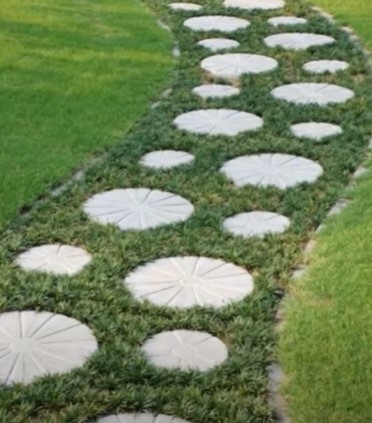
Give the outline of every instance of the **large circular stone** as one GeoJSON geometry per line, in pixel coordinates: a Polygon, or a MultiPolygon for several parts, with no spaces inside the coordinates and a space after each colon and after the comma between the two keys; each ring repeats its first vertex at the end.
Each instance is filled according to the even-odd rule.
{"type": "Polygon", "coordinates": [[[318,142],[326,138],[342,134],[343,132],[342,128],[337,125],[324,122],[305,122],[303,123],[299,123],[291,126],[291,131],[296,137],[301,138],[305,138],[313,140],[318,142]]]}
{"type": "Polygon", "coordinates": [[[210,16],[206,16],[196,17],[188,19],[184,22],[184,26],[195,31],[218,31],[226,33],[236,32],[237,30],[247,28],[251,23],[245,19],[227,16],[212,15],[210,16]]]}
{"type": "Polygon", "coordinates": [[[167,150],[162,150],[158,151],[151,152],[143,156],[140,162],[143,166],[150,167],[156,169],[168,169],[182,165],[191,163],[194,159],[193,155],[183,151],[167,150]]]}
{"type": "Polygon", "coordinates": [[[324,35],[308,33],[283,33],[269,36],[264,39],[265,44],[270,47],[281,47],[287,50],[305,50],[311,47],[317,46],[321,46],[334,43],[335,39],[331,37],[324,35]]]}
{"type": "Polygon", "coordinates": [[[105,417],[100,418],[94,423],[191,423],[184,420],[176,417],[164,415],[163,414],[155,415],[147,413],[137,413],[133,414],[125,413],[126,414],[112,415],[105,417]]]}
{"type": "Polygon", "coordinates": [[[188,3],[177,2],[169,4],[169,6],[172,10],[191,11],[198,11],[202,9],[202,6],[198,4],[192,3],[188,3]]]}
{"type": "Polygon", "coordinates": [[[331,73],[331,74],[348,69],[349,65],[347,62],[336,60],[318,60],[312,61],[307,63],[303,66],[304,70],[311,73],[318,74],[331,73]]]}
{"type": "Polygon", "coordinates": [[[279,16],[277,17],[269,18],[268,23],[276,27],[283,25],[289,25],[287,26],[298,25],[302,25],[307,23],[307,19],[294,16],[279,16]]]}
{"type": "Polygon", "coordinates": [[[284,7],[285,3],[284,0],[225,0],[223,4],[225,7],[232,8],[236,8],[246,10],[271,10],[280,8],[284,7]]]}
{"type": "Polygon", "coordinates": [[[196,94],[200,97],[204,99],[213,98],[222,98],[234,96],[240,94],[240,89],[238,88],[227,85],[213,84],[202,85],[194,88],[192,92],[196,94]]]}
{"type": "Polygon", "coordinates": [[[215,52],[221,50],[231,49],[236,48],[240,45],[237,41],[231,39],[223,38],[211,38],[209,39],[205,39],[198,42],[197,45],[201,46],[211,51],[215,52]]]}

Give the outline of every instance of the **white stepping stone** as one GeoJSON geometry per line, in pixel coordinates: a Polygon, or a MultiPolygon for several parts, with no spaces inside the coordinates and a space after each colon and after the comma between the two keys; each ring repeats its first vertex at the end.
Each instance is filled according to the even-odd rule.
{"type": "Polygon", "coordinates": [[[322,167],[317,163],[311,160],[305,158],[284,154],[259,154],[261,155],[242,156],[229,161],[222,167],[221,171],[238,186],[253,185],[261,187],[275,186],[280,189],[284,189],[292,187],[305,182],[310,183],[315,181],[323,172],[322,167]]]}
{"type": "Polygon", "coordinates": [[[240,94],[240,89],[238,88],[227,85],[213,84],[202,85],[194,88],[192,92],[204,99],[213,98],[222,98],[234,96],[240,94]]]}
{"type": "Polygon", "coordinates": [[[218,31],[226,33],[236,32],[237,30],[247,28],[251,23],[245,19],[227,16],[212,15],[210,16],[206,16],[196,17],[188,19],[184,22],[184,26],[194,31],[218,31]]]}
{"type": "Polygon", "coordinates": [[[246,270],[233,264],[217,259],[202,257],[172,257],[157,260],[140,267],[128,275],[124,282],[128,285],[135,298],[142,300],[147,300],[157,305],[182,308],[189,308],[197,305],[201,306],[222,307],[234,301],[238,301],[242,299],[253,291],[253,278],[246,270]]]}
{"type": "Polygon", "coordinates": [[[245,74],[258,74],[274,70],[278,66],[278,62],[274,59],[265,56],[253,54],[233,53],[229,54],[214,55],[205,59],[201,62],[201,68],[216,77],[225,78],[238,78],[245,74]]]}
{"type": "Polygon", "coordinates": [[[164,415],[163,414],[155,415],[147,413],[137,413],[133,414],[125,413],[126,414],[113,415],[101,418],[100,418],[94,423],[191,423],[184,420],[176,417],[164,415]]]}
{"type": "Polygon", "coordinates": [[[311,105],[313,104],[321,106],[325,106],[331,104],[343,103],[354,97],[354,93],[349,89],[340,86],[324,83],[295,83],[292,84],[281,86],[271,91],[271,94],[276,98],[300,105],[311,105]]]}
{"type": "Polygon", "coordinates": [[[172,10],[181,11],[198,11],[202,9],[202,6],[198,4],[193,3],[189,3],[175,2],[177,3],[173,3],[169,4],[169,6],[172,10]]]}
{"type": "Polygon", "coordinates": [[[271,10],[281,8],[285,6],[284,0],[225,0],[223,4],[226,7],[233,8],[237,8],[245,10],[271,10]]]}
{"type": "Polygon", "coordinates": [[[194,209],[191,203],[185,199],[172,193],[155,190],[151,190],[147,188],[141,188],[131,189],[117,189],[97,194],[88,200],[84,205],[84,212],[95,221],[104,224],[113,224],[124,230],[142,230],[161,226],[187,220],[193,214],[194,209]]]}
{"type": "Polygon", "coordinates": [[[307,33],[283,33],[269,36],[264,39],[265,44],[270,47],[281,47],[287,50],[293,50],[297,51],[301,50],[305,50],[311,47],[317,46],[321,46],[331,44],[335,42],[335,38],[328,36],[319,34],[307,33]]]}
{"type": "Polygon", "coordinates": [[[268,20],[269,24],[270,24],[276,27],[283,25],[290,25],[288,26],[295,25],[300,25],[305,24],[307,23],[307,19],[294,16],[279,16],[277,17],[273,17],[268,20]]]}
{"type": "Polygon", "coordinates": [[[306,63],[303,67],[304,70],[311,73],[318,74],[330,73],[334,73],[348,69],[349,65],[347,62],[335,60],[317,60],[306,63]]]}
{"type": "Polygon", "coordinates": [[[236,215],[225,220],[223,225],[224,229],[231,233],[245,238],[254,237],[259,237],[261,238],[268,234],[282,233],[290,226],[290,222],[287,217],[274,213],[269,212],[253,211],[255,212],[241,213],[236,215]]]}
{"type": "Polygon", "coordinates": [[[143,166],[150,167],[156,169],[168,169],[182,165],[191,163],[194,159],[193,155],[183,151],[167,150],[157,151],[151,152],[143,156],[140,162],[143,166]]]}
{"type": "Polygon", "coordinates": [[[198,42],[197,45],[201,46],[211,51],[216,52],[216,51],[230,49],[239,47],[240,43],[234,40],[225,38],[211,38],[209,39],[205,39],[198,42]]]}
{"type": "Polygon", "coordinates": [[[326,138],[342,134],[343,132],[342,128],[338,125],[322,122],[305,122],[297,124],[291,126],[291,131],[293,135],[299,138],[305,138],[313,140],[318,142],[325,138],[326,138]]]}
{"type": "Polygon", "coordinates": [[[224,343],[217,338],[205,332],[185,330],[174,330],[160,333],[147,340],[142,349],[149,360],[156,366],[173,369],[206,371],[223,363],[228,358],[228,351],[224,343]]]}
{"type": "Polygon", "coordinates": [[[82,366],[90,355],[94,353],[98,347],[97,342],[90,329],[78,321],[62,315],[45,312],[25,311],[21,312],[8,312],[0,314],[0,382],[5,385],[11,385],[15,383],[29,384],[41,376],[68,372],[73,369],[82,366]]]}
{"type": "Polygon", "coordinates": [[[177,117],[174,121],[175,126],[180,129],[189,132],[197,134],[235,136],[242,132],[257,130],[263,125],[263,120],[259,117],[253,114],[230,109],[206,109],[204,110],[198,110],[185,113],[177,117]]]}
{"type": "Polygon", "coordinates": [[[76,274],[82,270],[91,260],[91,256],[83,249],[67,245],[52,244],[50,245],[45,245],[32,248],[24,253],[21,254],[17,257],[16,262],[21,268],[27,271],[34,271],[59,275],[67,275],[71,276],[76,274]]]}

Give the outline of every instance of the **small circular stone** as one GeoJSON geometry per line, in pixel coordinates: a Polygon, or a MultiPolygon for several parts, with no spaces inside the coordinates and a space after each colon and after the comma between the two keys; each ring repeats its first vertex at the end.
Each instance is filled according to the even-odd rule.
{"type": "Polygon", "coordinates": [[[348,69],[349,65],[347,62],[335,60],[316,60],[318,61],[313,61],[306,63],[303,67],[305,71],[316,74],[333,73],[331,74],[348,69]]]}
{"type": "Polygon", "coordinates": [[[193,3],[189,3],[175,2],[177,3],[173,3],[169,4],[169,7],[173,10],[175,10],[180,11],[178,10],[185,11],[198,11],[202,9],[202,6],[198,4],[193,3]]]}
{"type": "Polygon", "coordinates": [[[29,384],[38,378],[47,375],[65,373],[84,364],[88,357],[96,351],[98,347],[97,342],[89,328],[76,320],[62,315],[45,312],[25,311],[21,312],[9,312],[0,314],[0,382],[5,385],[11,385],[15,383],[29,384]]]}
{"type": "Polygon", "coordinates": [[[283,190],[305,182],[309,183],[315,181],[323,172],[322,167],[317,163],[305,158],[284,154],[259,154],[261,155],[242,156],[229,161],[222,167],[221,171],[238,186],[253,185],[261,187],[273,186],[283,190]]]}
{"type": "Polygon", "coordinates": [[[215,52],[221,50],[231,49],[239,47],[240,43],[234,40],[225,38],[211,38],[209,39],[205,39],[198,42],[197,45],[201,46],[211,51],[215,52]]]}
{"type": "Polygon", "coordinates": [[[117,189],[97,194],[88,200],[84,205],[84,210],[87,215],[95,221],[104,224],[113,224],[124,230],[142,230],[161,226],[187,220],[193,214],[194,209],[191,203],[183,198],[172,193],[145,188],[131,189],[117,189]]]}
{"type": "Polygon", "coordinates": [[[267,212],[256,211],[252,212],[238,214],[225,220],[223,225],[224,229],[231,233],[245,238],[254,237],[263,237],[268,234],[283,233],[290,225],[289,219],[284,216],[275,213],[267,212]]]}
{"type": "Polygon", "coordinates": [[[152,364],[161,367],[173,369],[177,368],[181,370],[193,370],[206,371],[223,363],[228,358],[228,352],[224,343],[217,338],[208,333],[188,330],[175,330],[173,331],[163,332],[156,335],[146,341],[143,347],[143,351],[152,364]]]}
{"type": "Polygon", "coordinates": [[[191,256],[187,257],[175,257],[160,259],[139,267],[127,276],[124,282],[132,292],[135,298],[149,301],[159,306],[165,306],[181,308],[187,308],[195,306],[209,306],[218,308],[242,299],[253,292],[253,278],[246,270],[233,264],[217,259],[191,256]]]}
{"type": "Polygon", "coordinates": [[[202,85],[195,88],[191,91],[204,99],[213,98],[221,98],[234,96],[240,94],[240,89],[228,85],[212,84],[202,85]]]}
{"type": "Polygon", "coordinates": [[[300,25],[305,24],[307,23],[307,19],[301,18],[294,16],[281,16],[277,17],[269,18],[268,23],[276,27],[283,25],[300,25]]]}
{"type": "Polygon", "coordinates": [[[338,125],[322,122],[306,122],[297,124],[291,126],[291,131],[293,135],[299,138],[305,138],[313,140],[318,142],[325,138],[326,138],[342,134],[343,132],[342,128],[338,125]]]}
{"type": "Polygon", "coordinates": [[[242,132],[258,130],[263,124],[263,120],[259,117],[253,114],[229,109],[206,109],[204,110],[198,110],[185,113],[177,117],[174,121],[174,123],[178,129],[197,134],[235,136],[242,132]]]}
{"type": "Polygon", "coordinates": [[[193,155],[183,151],[166,150],[157,151],[151,152],[143,156],[140,162],[143,166],[150,167],[156,169],[168,169],[182,165],[191,163],[194,159],[193,155]]]}
{"type": "Polygon", "coordinates": [[[282,49],[299,51],[300,50],[305,50],[311,47],[317,46],[321,46],[331,44],[335,42],[334,38],[329,36],[317,34],[309,33],[283,33],[269,36],[264,39],[265,44],[270,47],[282,47],[282,49]]]}
{"type": "Polygon", "coordinates": [[[292,84],[281,86],[271,91],[271,93],[275,98],[301,105],[310,105],[315,104],[320,106],[324,106],[331,104],[343,103],[354,97],[354,93],[349,89],[340,86],[324,83],[295,83],[292,84]]]}
{"type": "Polygon", "coordinates": [[[233,8],[237,8],[245,10],[271,10],[281,8],[285,6],[284,0],[224,0],[224,6],[226,7],[233,8]]]}
{"type": "Polygon", "coordinates": [[[196,17],[188,19],[184,22],[184,26],[194,31],[218,31],[226,33],[236,32],[237,30],[247,28],[250,24],[250,22],[244,19],[235,17],[215,15],[205,16],[196,17]]]}
{"type": "Polygon", "coordinates": [[[155,415],[147,413],[139,413],[131,414],[127,413],[125,414],[113,415],[105,417],[99,419],[94,423],[191,423],[184,420],[176,417],[164,415],[163,414],[155,415]]]}
{"type": "Polygon", "coordinates": [[[233,53],[228,54],[215,55],[204,59],[201,63],[201,68],[216,77],[227,78],[238,78],[245,74],[257,74],[272,71],[278,66],[278,62],[274,59],[265,56],[253,54],[233,53]]]}
{"type": "Polygon", "coordinates": [[[52,244],[50,245],[45,245],[32,248],[24,253],[21,254],[17,257],[16,262],[21,268],[27,271],[33,271],[58,275],[67,275],[71,276],[76,274],[82,270],[91,260],[91,256],[83,249],[67,245],[52,244]]]}

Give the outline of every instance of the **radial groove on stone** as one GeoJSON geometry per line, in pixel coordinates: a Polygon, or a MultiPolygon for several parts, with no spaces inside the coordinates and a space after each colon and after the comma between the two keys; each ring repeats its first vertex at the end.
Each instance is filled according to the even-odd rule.
{"type": "Polygon", "coordinates": [[[323,172],[322,167],[317,163],[311,160],[305,158],[284,154],[259,154],[261,155],[242,156],[229,161],[222,167],[221,171],[238,186],[253,185],[261,187],[275,186],[280,189],[286,189],[305,182],[309,183],[315,181],[323,172]]]}
{"type": "Polygon", "coordinates": [[[228,54],[215,55],[204,59],[201,63],[201,68],[216,77],[225,78],[238,78],[245,74],[257,74],[271,71],[277,68],[278,62],[274,59],[262,55],[238,53],[232,53],[228,54]]]}
{"type": "Polygon", "coordinates": [[[83,365],[89,356],[96,351],[98,347],[97,342],[89,328],[76,320],[62,315],[45,312],[24,311],[22,312],[9,312],[0,314],[0,380],[3,385],[10,385],[17,383],[29,384],[43,375],[64,373],[83,365]]]}
{"type": "Polygon", "coordinates": [[[263,120],[259,117],[253,114],[229,109],[207,109],[203,110],[198,110],[185,113],[177,117],[174,122],[177,128],[196,134],[205,134],[214,136],[216,135],[235,136],[242,132],[257,130],[263,125],[263,120]]]}
{"type": "Polygon", "coordinates": [[[144,188],[133,189],[117,189],[97,194],[88,200],[84,205],[84,212],[95,221],[104,224],[113,224],[124,230],[142,230],[161,226],[187,220],[192,214],[194,209],[191,203],[185,199],[172,193],[144,188]]]}
{"type": "Polygon", "coordinates": [[[143,347],[144,353],[151,363],[157,366],[172,369],[177,368],[181,370],[193,370],[206,371],[223,363],[228,358],[228,352],[224,343],[217,338],[208,333],[188,330],[175,330],[173,331],[163,332],[156,335],[146,341],[143,347]]]}
{"type": "Polygon", "coordinates": [[[235,17],[215,15],[205,16],[196,17],[188,19],[184,22],[184,26],[194,31],[218,31],[226,33],[236,32],[237,30],[247,28],[250,24],[250,22],[244,19],[235,17]]]}
{"type": "Polygon", "coordinates": [[[344,132],[340,126],[334,124],[323,122],[305,122],[303,123],[299,123],[291,126],[291,131],[293,135],[299,138],[305,138],[310,139],[314,141],[321,141],[322,139],[342,134],[344,132]]]}
{"type": "Polygon", "coordinates": [[[331,104],[344,103],[353,97],[354,93],[349,89],[340,86],[324,83],[295,83],[292,84],[281,86],[271,91],[271,93],[275,98],[301,105],[315,105],[324,106],[331,104]]]}
{"type": "Polygon", "coordinates": [[[71,276],[76,274],[82,270],[91,260],[91,256],[84,250],[80,248],[67,245],[55,244],[46,245],[34,247],[18,256],[16,262],[21,268],[27,271],[34,271],[59,275],[67,275],[71,276]]]}
{"type": "Polygon", "coordinates": [[[94,423],[190,423],[185,420],[175,417],[161,414],[157,415],[146,413],[134,413],[136,414],[124,413],[126,414],[112,415],[105,417],[100,418],[94,423]]]}
{"type": "Polygon", "coordinates": [[[333,73],[331,74],[348,69],[349,65],[347,62],[336,60],[317,60],[306,63],[303,67],[305,71],[316,74],[333,73]]]}
{"type": "Polygon", "coordinates": [[[191,256],[187,257],[175,257],[160,259],[139,267],[129,274],[124,283],[129,287],[135,298],[149,301],[157,305],[182,308],[187,308],[195,306],[203,306],[222,307],[234,301],[241,300],[253,291],[253,278],[246,270],[233,264],[217,259],[191,256]]]}
{"type": "Polygon", "coordinates": [[[172,10],[191,11],[200,11],[202,8],[202,6],[198,4],[194,3],[190,3],[184,2],[186,3],[180,2],[177,2],[169,4],[169,6],[172,10]]]}
{"type": "Polygon", "coordinates": [[[290,25],[288,26],[295,25],[302,25],[307,23],[307,19],[294,16],[279,16],[277,17],[269,18],[268,23],[276,27],[283,25],[290,25]]]}
{"type": "Polygon", "coordinates": [[[229,218],[225,220],[223,225],[224,229],[231,233],[245,238],[254,237],[263,237],[268,234],[282,233],[290,226],[290,222],[288,218],[284,216],[275,213],[258,211],[255,211],[247,213],[241,213],[229,218]]]}
{"type": "Polygon", "coordinates": [[[183,151],[167,150],[162,150],[158,151],[151,152],[143,156],[140,162],[142,165],[156,169],[167,169],[191,163],[194,159],[193,155],[183,151]]]}
{"type": "Polygon", "coordinates": [[[287,50],[293,50],[297,51],[301,50],[305,50],[311,47],[320,46],[331,44],[335,42],[335,38],[324,35],[309,33],[284,33],[282,34],[277,34],[269,36],[264,39],[265,44],[270,47],[281,47],[287,50]]]}
{"type": "Polygon", "coordinates": [[[211,51],[215,52],[221,50],[231,49],[239,47],[240,43],[234,40],[225,38],[211,38],[209,39],[205,39],[198,42],[197,45],[201,46],[211,51]]]}
{"type": "Polygon", "coordinates": [[[240,94],[240,89],[238,88],[227,85],[213,84],[202,85],[195,88],[191,91],[196,94],[200,97],[204,99],[213,98],[222,98],[234,96],[240,94]]]}
{"type": "Polygon", "coordinates": [[[232,8],[236,8],[246,10],[272,10],[284,7],[286,2],[283,0],[225,0],[223,3],[225,7],[232,8]]]}

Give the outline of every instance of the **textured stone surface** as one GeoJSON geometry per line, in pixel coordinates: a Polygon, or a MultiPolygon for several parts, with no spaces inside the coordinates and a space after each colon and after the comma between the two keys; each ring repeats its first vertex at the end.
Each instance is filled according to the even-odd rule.
{"type": "Polygon", "coordinates": [[[303,67],[307,72],[318,74],[330,73],[334,73],[348,69],[349,65],[347,62],[336,60],[317,60],[306,63],[303,67]]]}
{"type": "Polygon", "coordinates": [[[184,420],[176,417],[164,415],[163,414],[155,415],[147,413],[134,413],[136,414],[124,413],[126,414],[113,415],[105,417],[99,419],[94,423],[191,423],[184,420]]]}
{"type": "Polygon", "coordinates": [[[167,169],[190,163],[195,159],[193,155],[183,151],[167,150],[161,150],[157,151],[151,152],[143,156],[140,162],[143,166],[150,167],[156,169],[167,169]]]}
{"type": "Polygon", "coordinates": [[[274,17],[269,19],[268,22],[275,27],[283,25],[300,25],[305,24],[307,23],[307,19],[294,16],[277,16],[279,17],[274,17]]]}
{"type": "Polygon", "coordinates": [[[223,3],[225,7],[233,8],[237,8],[245,10],[256,10],[254,9],[263,10],[271,10],[281,8],[285,6],[284,0],[225,0],[223,3]]]}
{"type": "Polygon", "coordinates": [[[335,39],[331,37],[319,34],[305,33],[285,33],[281,34],[277,34],[269,36],[264,39],[265,44],[270,47],[281,47],[287,50],[305,50],[311,47],[317,46],[321,46],[331,44],[335,42],[335,39]]]}
{"type": "Polygon", "coordinates": [[[240,43],[234,40],[226,38],[211,38],[209,39],[205,39],[198,42],[197,45],[201,46],[211,51],[215,52],[221,50],[237,48],[240,44],[240,43]]]}
{"type": "Polygon", "coordinates": [[[212,98],[221,98],[234,96],[240,94],[240,89],[228,85],[212,84],[203,85],[193,88],[192,92],[205,99],[212,98]]]}
{"type": "Polygon", "coordinates": [[[291,126],[291,130],[292,134],[299,138],[305,138],[313,140],[318,142],[326,138],[342,134],[344,132],[340,126],[334,124],[323,122],[306,122],[304,123],[299,123],[291,126]]]}
{"type": "Polygon", "coordinates": [[[202,9],[202,6],[198,4],[194,3],[178,2],[173,3],[169,4],[169,6],[172,10],[191,11],[198,11],[202,9]]]}
{"type": "Polygon", "coordinates": [[[207,16],[196,17],[188,19],[184,22],[184,26],[194,31],[218,31],[226,33],[236,32],[237,30],[247,28],[250,24],[250,22],[244,19],[235,17],[215,15],[207,16]]]}

